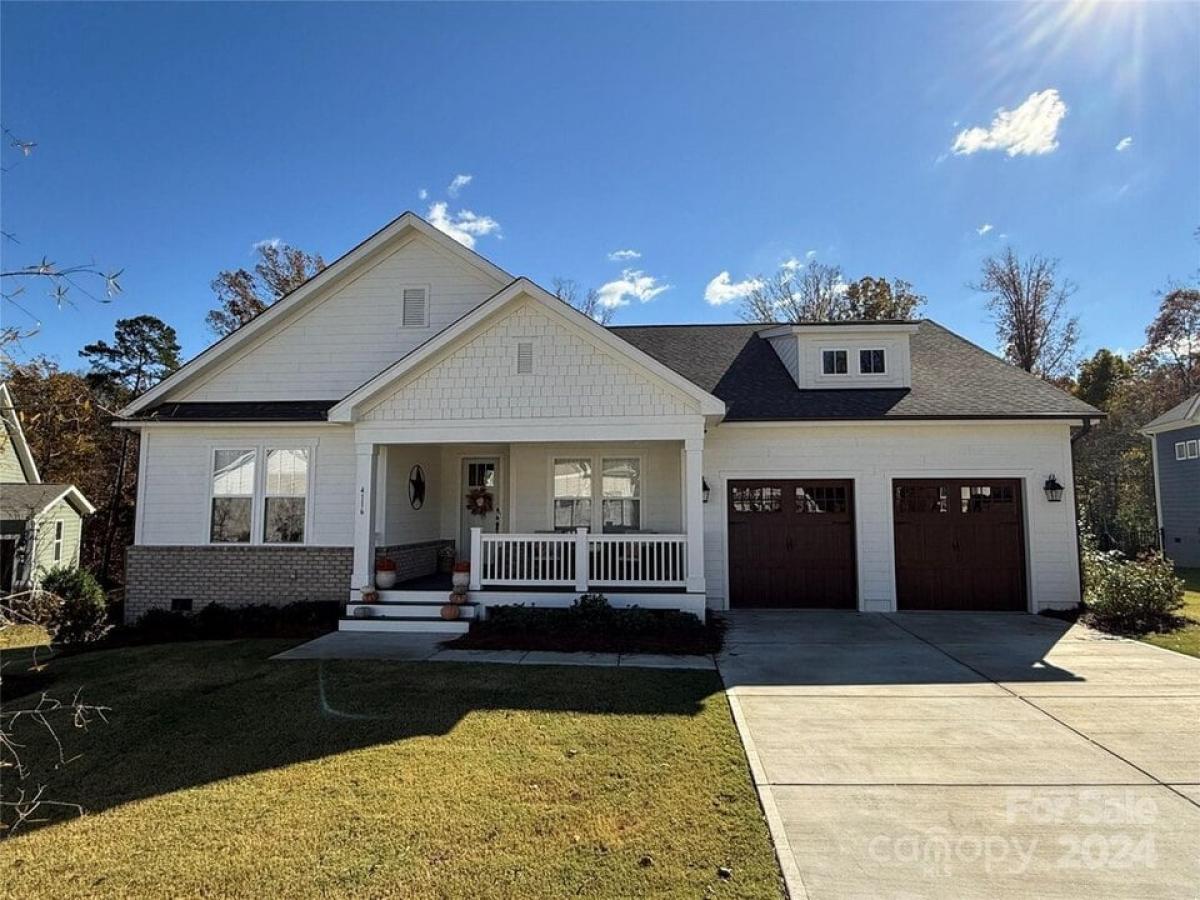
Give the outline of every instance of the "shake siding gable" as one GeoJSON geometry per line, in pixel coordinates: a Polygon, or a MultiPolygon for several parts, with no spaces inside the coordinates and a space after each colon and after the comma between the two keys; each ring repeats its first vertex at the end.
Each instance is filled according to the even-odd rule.
{"type": "Polygon", "coordinates": [[[401,386],[365,412],[363,419],[369,422],[520,419],[692,415],[699,414],[699,402],[597,345],[547,311],[540,303],[527,300],[501,313],[498,318],[404,380],[401,386]],[[518,346],[523,343],[533,343],[533,372],[517,373],[518,346]]]}
{"type": "Polygon", "coordinates": [[[202,382],[169,395],[172,401],[242,401],[252,394],[254,400],[336,399],[345,395],[492,296],[502,284],[418,234],[315,304],[298,311],[294,317],[235,355],[231,361],[202,382]],[[418,286],[427,287],[428,327],[403,328],[403,291],[418,286]]]}

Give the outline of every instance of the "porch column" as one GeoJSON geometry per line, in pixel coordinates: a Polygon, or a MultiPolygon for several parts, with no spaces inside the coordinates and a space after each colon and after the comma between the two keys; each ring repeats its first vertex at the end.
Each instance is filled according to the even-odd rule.
{"type": "Polygon", "coordinates": [[[685,497],[687,572],[686,587],[687,593],[705,593],[704,558],[703,473],[703,438],[690,438],[685,441],[685,497]]]}
{"type": "Polygon", "coordinates": [[[376,474],[378,455],[377,444],[356,444],[356,472],[353,573],[351,589],[356,591],[365,585],[373,583],[375,539],[376,474]]]}

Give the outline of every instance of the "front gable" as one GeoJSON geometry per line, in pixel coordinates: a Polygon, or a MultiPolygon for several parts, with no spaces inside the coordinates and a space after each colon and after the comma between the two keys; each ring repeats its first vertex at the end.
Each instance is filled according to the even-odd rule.
{"type": "Polygon", "coordinates": [[[128,418],[164,402],[297,401],[337,399],[497,292],[512,276],[409,211],[380,230],[231,334],[224,337],[120,411],[128,418]],[[427,289],[427,320],[414,325],[404,322],[402,297],[407,288],[427,289]]]}
{"type": "Polygon", "coordinates": [[[437,422],[459,420],[541,420],[551,418],[622,419],[701,415],[702,400],[658,376],[612,347],[604,346],[571,318],[578,313],[558,310],[525,293],[363,403],[358,419],[365,422],[437,422]]]}

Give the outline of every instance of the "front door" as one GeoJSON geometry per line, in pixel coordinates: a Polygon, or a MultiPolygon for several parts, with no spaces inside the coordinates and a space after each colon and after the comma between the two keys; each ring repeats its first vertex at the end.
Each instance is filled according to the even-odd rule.
{"type": "Polygon", "coordinates": [[[470,528],[479,527],[485,532],[499,533],[502,525],[501,492],[501,459],[494,457],[464,459],[462,465],[462,489],[460,497],[460,536],[457,556],[461,559],[470,559],[470,528]]]}
{"type": "Polygon", "coordinates": [[[850,609],[856,608],[856,583],[853,482],[846,480],[761,479],[729,482],[728,510],[730,606],[739,607],[831,608],[850,609]]]}

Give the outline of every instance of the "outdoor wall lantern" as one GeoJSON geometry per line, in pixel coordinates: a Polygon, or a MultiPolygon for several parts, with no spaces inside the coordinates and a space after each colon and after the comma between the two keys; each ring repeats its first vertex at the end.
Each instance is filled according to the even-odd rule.
{"type": "Polygon", "coordinates": [[[1049,502],[1061,502],[1064,492],[1064,486],[1057,481],[1056,476],[1052,474],[1047,479],[1044,484],[1044,491],[1049,502]]]}
{"type": "Polygon", "coordinates": [[[702,478],[702,502],[706,504],[709,502],[711,490],[709,485],[706,479],[702,478]]]}

